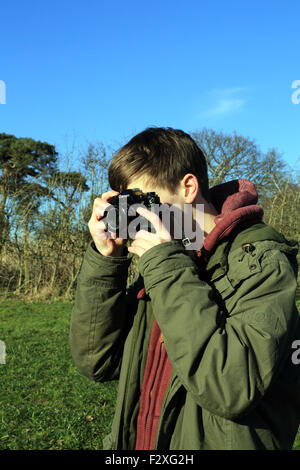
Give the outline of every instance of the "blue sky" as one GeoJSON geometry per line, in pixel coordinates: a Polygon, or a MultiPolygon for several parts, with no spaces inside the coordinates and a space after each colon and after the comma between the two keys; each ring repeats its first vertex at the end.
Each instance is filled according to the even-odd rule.
{"type": "Polygon", "coordinates": [[[183,2],[175,0],[121,1],[35,0],[15,1],[1,3],[0,20],[0,38],[1,42],[0,79],[6,84],[6,104],[0,104],[0,132],[47,141],[63,151],[67,141],[100,141],[114,146],[124,142],[138,132],[151,125],[176,127],[192,133],[205,127],[230,133],[234,131],[255,140],[263,152],[273,147],[283,154],[284,160],[293,166],[300,155],[300,104],[292,103],[292,83],[300,78],[300,5],[299,1],[223,1],[208,2],[192,0],[183,2]]]}

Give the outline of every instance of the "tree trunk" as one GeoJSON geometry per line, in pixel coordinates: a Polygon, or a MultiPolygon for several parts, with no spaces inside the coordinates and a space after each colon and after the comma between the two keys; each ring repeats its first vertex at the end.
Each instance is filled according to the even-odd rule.
{"type": "Polygon", "coordinates": [[[70,293],[76,281],[80,271],[81,266],[80,265],[76,272],[75,264],[76,256],[73,252],[72,263],[72,273],[71,280],[68,286],[64,296],[67,299],[70,295],[70,293]]]}
{"type": "Polygon", "coordinates": [[[30,288],[29,283],[30,285],[30,256],[29,241],[28,222],[28,218],[26,215],[23,219],[23,237],[24,257],[24,261],[23,265],[24,269],[24,282],[25,292],[28,292],[30,288]]]}
{"type": "Polygon", "coordinates": [[[57,269],[59,261],[61,254],[61,250],[62,249],[58,250],[56,256],[54,264],[54,268],[53,269],[51,278],[50,282],[50,286],[51,290],[53,289],[56,278],[57,269]]]}

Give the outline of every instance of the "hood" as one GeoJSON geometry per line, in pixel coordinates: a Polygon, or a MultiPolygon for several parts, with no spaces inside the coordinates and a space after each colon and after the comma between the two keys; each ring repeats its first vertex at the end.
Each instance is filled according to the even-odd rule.
{"type": "Polygon", "coordinates": [[[242,224],[243,228],[262,221],[263,215],[263,208],[257,205],[258,198],[258,194],[254,184],[250,181],[245,179],[238,179],[215,186],[210,189],[210,195],[212,204],[216,208],[218,215],[214,218],[215,226],[211,232],[205,237],[204,244],[204,251],[210,253],[217,243],[230,234],[233,229],[238,225],[242,224]]]}

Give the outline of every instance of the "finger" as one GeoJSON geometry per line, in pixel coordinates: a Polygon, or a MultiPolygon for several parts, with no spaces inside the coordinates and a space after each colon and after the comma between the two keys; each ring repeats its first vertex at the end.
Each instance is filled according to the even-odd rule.
{"type": "Polygon", "coordinates": [[[105,202],[102,198],[98,197],[94,199],[93,206],[93,211],[98,207],[102,205],[103,203],[104,202],[105,202]]]}
{"type": "Polygon", "coordinates": [[[156,242],[139,239],[140,240],[134,240],[131,245],[128,249],[129,252],[137,255],[140,257],[148,250],[154,247],[155,246],[161,244],[159,243],[161,242],[156,239],[155,241],[156,242]]]}
{"type": "Polygon", "coordinates": [[[95,208],[94,213],[97,220],[100,221],[103,216],[105,211],[110,204],[108,203],[104,203],[102,200],[95,208]]]}
{"type": "Polygon", "coordinates": [[[99,240],[112,239],[116,239],[117,237],[116,233],[105,230],[102,229],[104,228],[100,228],[98,227],[95,232],[96,235],[99,240]]]}
{"type": "Polygon", "coordinates": [[[107,240],[105,239],[110,238],[109,232],[102,230],[104,229],[98,228],[97,228],[95,232],[96,237],[100,240],[107,240]]]}
{"type": "Polygon", "coordinates": [[[116,232],[107,232],[110,233],[111,237],[111,239],[115,239],[114,240],[118,237],[117,236],[116,232]]]}
{"type": "Polygon", "coordinates": [[[101,230],[105,232],[108,232],[107,228],[104,222],[102,220],[98,222],[97,221],[97,226],[96,224],[97,230],[101,230]]]}
{"type": "Polygon", "coordinates": [[[154,245],[152,244],[148,244],[144,241],[143,240],[143,244],[141,240],[137,241],[134,241],[128,249],[129,252],[137,255],[140,257],[149,249],[154,245]]]}
{"type": "Polygon", "coordinates": [[[145,252],[142,248],[138,247],[134,247],[130,246],[132,247],[128,247],[128,251],[134,255],[138,255],[136,256],[141,257],[144,252],[145,252]]]}
{"type": "Polygon", "coordinates": [[[118,191],[112,190],[107,192],[106,192],[101,195],[101,199],[107,202],[109,199],[121,193],[118,191]]]}
{"type": "Polygon", "coordinates": [[[157,239],[153,240],[141,239],[136,239],[132,241],[131,246],[135,247],[138,246],[142,247],[146,249],[147,249],[151,246],[152,246],[158,242],[158,240],[157,239]]]}
{"type": "Polygon", "coordinates": [[[161,238],[165,240],[171,240],[171,237],[169,232],[164,226],[159,216],[153,212],[150,211],[142,207],[138,207],[135,211],[141,215],[141,216],[146,218],[154,227],[156,231],[156,234],[161,238]]]}
{"type": "Polygon", "coordinates": [[[93,211],[98,219],[102,216],[105,209],[108,205],[109,205],[108,200],[115,196],[119,194],[119,192],[113,190],[102,194],[101,197],[95,198],[93,204],[93,211]],[[101,212],[102,208],[103,210],[101,215],[101,212]]]}
{"type": "Polygon", "coordinates": [[[136,254],[143,252],[143,253],[153,247],[161,243],[157,240],[154,241],[156,242],[139,239],[140,240],[134,240],[131,245],[130,248],[132,248],[136,254]]]}
{"type": "Polygon", "coordinates": [[[108,207],[113,207],[111,204],[102,200],[101,199],[99,203],[98,201],[98,205],[95,206],[93,214],[94,214],[95,218],[99,221],[103,218],[104,214],[108,207]]]}
{"type": "Polygon", "coordinates": [[[137,232],[134,238],[135,239],[143,239],[147,240],[152,241],[158,238],[158,234],[156,233],[149,232],[145,230],[142,229],[137,232]]]}

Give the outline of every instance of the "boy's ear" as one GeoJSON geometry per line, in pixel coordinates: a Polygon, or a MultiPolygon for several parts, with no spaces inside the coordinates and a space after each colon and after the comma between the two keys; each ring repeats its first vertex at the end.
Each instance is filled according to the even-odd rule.
{"type": "Polygon", "coordinates": [[[188,203],[193,203],[196,198],[197,195],[199,190],[199,184],[197,179],[195,175],[191,173],[188,173],[182,178],[181,183],[181,189],[185,203],[190,204],[188,203]]]}

